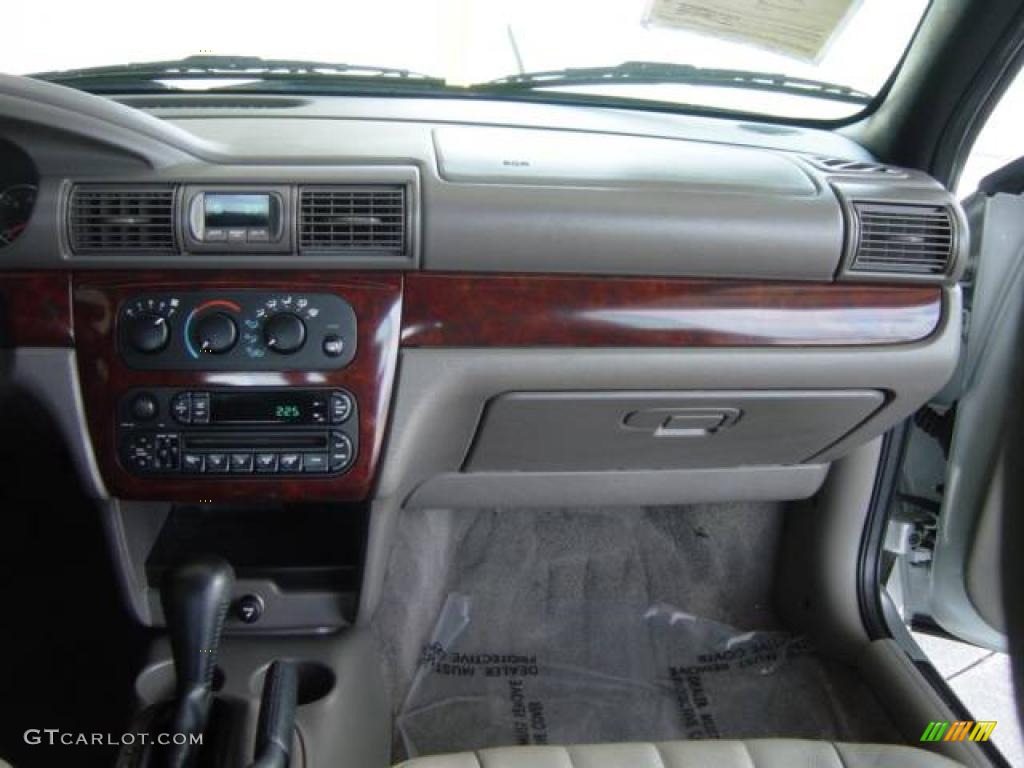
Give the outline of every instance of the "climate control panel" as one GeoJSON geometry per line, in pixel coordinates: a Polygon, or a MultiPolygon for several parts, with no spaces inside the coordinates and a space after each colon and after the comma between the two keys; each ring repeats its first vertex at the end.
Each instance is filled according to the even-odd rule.
{"type": "Polygon", "coordinates": [[[339,296],[332,294],[252,291],[196,292],[146,294],[133,297],[120,306],[118,317],[118,342],[121,356],[131,368],[146,370],[331,370],[344,367],[354,359],[357,342],[357,320],[351,305],[339,296]]]}

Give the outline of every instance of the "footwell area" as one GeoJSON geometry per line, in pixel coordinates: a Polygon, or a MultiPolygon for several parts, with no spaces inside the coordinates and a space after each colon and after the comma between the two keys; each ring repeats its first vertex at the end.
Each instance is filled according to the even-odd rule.
{"type": "Polygon", "coordinates": [[[862,741],[896,740],[878,705],[847,668],[824,660],[802,639],[781,628],[771,607],[775,553],[783,512],[776,504],[698,506],[673,509],[421,511],[403,518],[381,609],[374,621],[385,654],[395,708],[397,758],[509,744],[783,736],[862,741]]]}

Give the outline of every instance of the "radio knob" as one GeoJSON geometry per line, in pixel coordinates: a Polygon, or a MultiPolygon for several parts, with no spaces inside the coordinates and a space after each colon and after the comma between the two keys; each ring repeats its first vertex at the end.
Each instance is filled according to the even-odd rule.
{"type": "Polygon", "coordinates": [[[194,330],[194,338],[197,347],[201,352],[211,354],[222,354],[228,352],[236,343],[238,334],[237,327],[232,317],[222,312],[215,312],[210,314],[203,316],[196,322],[194,330]]]}
{"type": "Polygon", "coordinates": [[[301,318],[292,312],[283,312],[271,316],[266,322],[263,329],[264,337],[267,347],[280,354],[291,354],[297,351],[303,346],[306,335],[306,328],[301,318]]]}
{"type": "Polygon", "coordinates": [[[150,354],[158,352],[167,346],[170,336],[169,325],[165,317],[152,313],[142,313],[130,319],[127,332],[128,341],[132,348],[143,354],[150,354]]]}

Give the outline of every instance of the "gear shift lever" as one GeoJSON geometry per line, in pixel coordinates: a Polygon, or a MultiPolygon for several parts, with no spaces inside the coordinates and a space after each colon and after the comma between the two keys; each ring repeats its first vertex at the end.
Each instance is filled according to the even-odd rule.
{"type": "MultiPolygon", "coordinates": [[[[235,578],[233,570],[224,559],[214,556],[204,556],[186,563],[170,573],[161,590],[161,599],[166,623],[169,631],[177,679],[176,703],[171,732],[191,735],[204,733],[212,700],[212,682],[223,625],[230,603],[235,578]]],[[[167,752],[167,768],[185,768],[193,759],[195,750],[186,738],[186,743],[171,745],[167,752]]]]}

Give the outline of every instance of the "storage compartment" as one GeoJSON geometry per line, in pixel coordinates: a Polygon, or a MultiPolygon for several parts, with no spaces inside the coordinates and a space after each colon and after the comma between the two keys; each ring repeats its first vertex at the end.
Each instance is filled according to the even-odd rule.
{"type": "Polygon", "coordinates": [[[145,571],[149,606],[154,618],[162,614],[158,592],[166,572],[193,557],[208,553],[219,555],[231,564],[236,574],[235,601],[249,595],[257,601],[262,612],[258,620],[250,624],[241,620],[241,604],[237,602],[228,617],[228,630],[342,626],[354,622],[361,584],[368,515],[368,505],[278,505],[263,507],[199,504],[171,506],[145,559],[145,571]]]}
{"type": "Polygon", "coordinates": [[[509,471],[568,472],[738,467],[757,465],[791,465],[806,462],[843,437],[883,405],[884,393],[875,390],[781,391],[603,392],[514,392],[495,397],[488,404],[463,470],[468,472],[509,471]]]}

